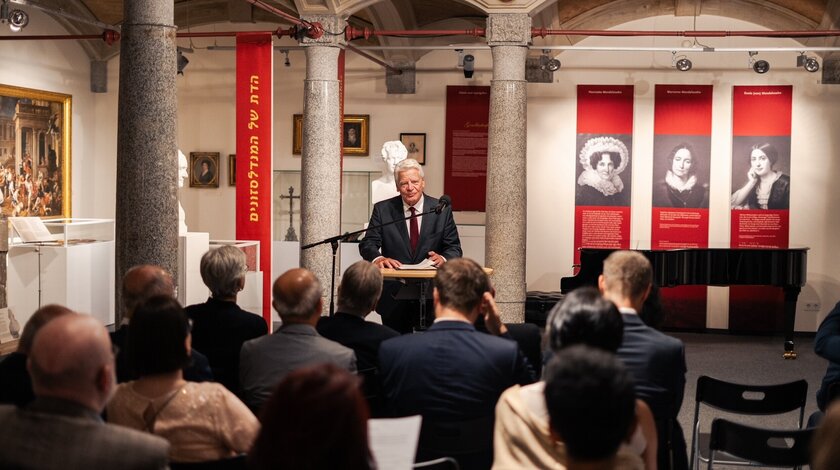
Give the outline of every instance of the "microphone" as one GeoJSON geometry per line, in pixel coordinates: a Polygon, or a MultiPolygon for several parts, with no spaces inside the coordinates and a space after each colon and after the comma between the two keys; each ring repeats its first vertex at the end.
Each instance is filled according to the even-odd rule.
{"type": "Polygon", "coordinates": [[[446,195],[442,195],[437,205],[434,210],[435,214],[440,214],[445,207],[451,206],[451,200],[450,196],[446,195]]]}

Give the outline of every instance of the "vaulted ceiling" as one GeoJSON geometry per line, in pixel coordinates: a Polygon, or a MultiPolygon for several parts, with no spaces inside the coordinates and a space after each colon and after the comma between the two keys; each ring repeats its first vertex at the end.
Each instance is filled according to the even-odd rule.
{"type": "MultiPolygon", "coordinates": [[[[714,15],[748,21],[769,29],[778,31],[835,29],[840,7],[840,0],[529,0],[260,0],[264,3],[297,17],[313,14],[335,14],[347,17],[350,25],[377,30],[466,29],[484,26],[486,15],[496,12],[527,12],[533,16],[533,26],[555,29],[605,29],[634,20],[661,15],[682,16],[714,15]]],[[[287,20],[254,6],[247,0],[174,0],[175,22],[181,32],[189,27],[225,23],[219,30],[237,30],[237,24],[260,22],[285,27],[291,26],[287,20]]],[[[25,0],[53,10],[99,22],[118,26],[122,22],[123,0],[25,0]]],[[[108,58],[118,53],[118,45],[108,46],[103,41],[89,40],[84,42],[85,49],[94,61],[108,58]]],[[[99,34],[102,28],[53,14],[70,34],[99,34]]],[[[581,40],[581,36],[555,36],[539,40],[541,44],[568,44],[581,40]]],[[[388,45],[400,40],[395,38],[371,38],[366,43],[388,45]]],[[[461,38],[437,38],[439,43],[476,41],[465,36],[461,38]]],[[[434,43],[437,39],[423,39],[422,45],[434,43]]]]}

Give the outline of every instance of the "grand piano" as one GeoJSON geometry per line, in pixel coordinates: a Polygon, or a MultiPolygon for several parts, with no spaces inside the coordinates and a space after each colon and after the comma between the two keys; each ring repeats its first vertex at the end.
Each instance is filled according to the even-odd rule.
{"type": "MultiPolygon", "coordinates": [[[[808,247],[784,249],[754,249],[700,248],[657,250],[637,250],[651,261],[653,268],[653,283],[660,287],[672,287],[684,285],[709,285],[714,286],[757,285],[776,286],[784,290],[784,358],[796,359],[793,338],[797,298],[806,281],[808,247]]],[[[602,272],[604,259],[615,249],[580,248],[579,272],[574,276],[561,278],[561,293],[565,294],[580,286],[597,284],[597,279],[602,272]]]]}

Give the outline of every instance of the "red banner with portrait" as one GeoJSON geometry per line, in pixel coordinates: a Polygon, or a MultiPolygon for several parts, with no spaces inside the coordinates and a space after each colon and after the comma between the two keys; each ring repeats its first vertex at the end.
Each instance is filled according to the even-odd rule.
{"type": "Polygon", "coordinates": [[[444,192],[451,197],[453,211],[485,211],[486,201],[486,179],[490,98],[490,86],[447,86],[446,115],[444,192]]]}
{"type": "Polygon", "coordinates": [[[631,187],[632,175],[633,85],[579,85],[577,91],[577,144],[574,156],[576,164],[575,183],[574,263],[579,264],[579,248],[607,248],[624,249],[629,248],[631,187]]]}
{"type": "MultiPolygon", "coordinates": [[[[731,235],[730,244],[732,248],[787,248],[789,241],[789,210],[790,198],[792,86],[734,86],[733,91],[733,123],[731,205],[731,235]]],[[[784,297],[781,289],[770,287],[740,287],[730,288],[729,328],[733,331],[783,331],[784,297]]]]}
{"type": "Polygon", "coordinates": [[[267,33],[238,33],[236,45],[236,239],[241,240],[260,240],[260,268],[263,273],[263,317],[271,327],[271,295],[272,275],[271,270],[272,224],[271,220],[272,180],[273,76],[273,54],[272,35],[267,33]]]}
{"type": "MultiPolygon", "coordinates": [[[[655,94],[654,119],[651,248],[655,250],[708,247],[712,109],[712,97],[713,87],[709,85],[656,85],[655,94]]],[[[706,327],[706,286],[681,286],[659,290],[665,317],[664,327],[697,329],[706,327]]]]}

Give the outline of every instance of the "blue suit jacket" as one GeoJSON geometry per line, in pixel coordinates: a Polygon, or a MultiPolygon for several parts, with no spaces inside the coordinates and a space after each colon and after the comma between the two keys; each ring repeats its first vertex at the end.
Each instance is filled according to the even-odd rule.
{"type": "Polygon", "coordinates": [[[513,385],[533,383],[534,378],[515,341],[479,332],[470,324],[454,321],[434,323],[425,333],[401,336],[384,341],[380,347],[379,356],[383,390],[391,414],[395,416],[422,414],[425,419],[452,421],[467,420],[485,416],[493,416],[496,402],[503,391],[513,385]]]}
{"type": "MultiPolygon", "coordinates": [[[[403,263],[416,264],[426,258],[429,251],[434,251],[448,260],[462,256],[460,241],[452,213],[448,206],[439,214],[432,213],[423,216],[420,228],[420,241],[415,252],[411,254],[408,230],[405,222],[401,221],[381,228],[368,230],[359,245],[360,254],[365,260],[372,261],[380,255],[398,260],[403,263]]],[[[388,222],[404,218],[403,205],[401,195],[375,204],[369,224],[371,228],[388,222]]],[[[439,199],[424,195],[424,210],[427,211],[436,207],[439,199]]]]}
{"type": "Polygon", "coordinates": [[[634,377],[637,396],[649,405],[656,421],[659,441],[659,468],[669,468],[664,464],[668,461],[666,441],[670,439],[671,447],[674,451],[674,468],[678,469],[687,468],[686,446],[682,430],[677,419],[684,395],[686,366],[683,342],[677,339],[666,335],[644,324],[639,316],[635,314],[622,313],[624,324],[623,340],[617,354],[634,377]]]}

